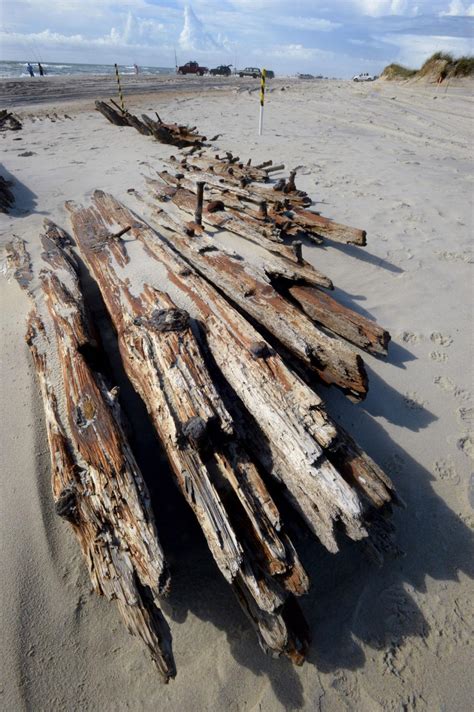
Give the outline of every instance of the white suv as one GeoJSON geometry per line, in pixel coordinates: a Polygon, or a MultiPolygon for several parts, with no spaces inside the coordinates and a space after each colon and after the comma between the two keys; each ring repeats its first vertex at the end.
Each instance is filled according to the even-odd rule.
{"type": "Polygon", "coordinates": [[[377,79],[378,77],[374,75],[370,75],[367,73],[362,73],[360,74],[355,76],[351,79],[355,82],[373,81],[377,79]]]}

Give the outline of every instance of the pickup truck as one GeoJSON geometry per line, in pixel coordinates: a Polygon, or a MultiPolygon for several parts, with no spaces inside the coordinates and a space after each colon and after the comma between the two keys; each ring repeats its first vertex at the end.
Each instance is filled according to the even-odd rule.
{"type": "Polygon", "coordinates": [[[191,61],[177,68],[177,73],[182,75],[189,74],[196,74],[202,76],[209,71],[207,67],[200,66],[196,61],[191,61]]]}
{"type": "Polygon", "coordinates": [[[217,67],[210,69],[210,74],[213,75],[230,76],[232,72],[231,71],[230,67],[232,66],[230,65],[221,65],[217,67]]]}

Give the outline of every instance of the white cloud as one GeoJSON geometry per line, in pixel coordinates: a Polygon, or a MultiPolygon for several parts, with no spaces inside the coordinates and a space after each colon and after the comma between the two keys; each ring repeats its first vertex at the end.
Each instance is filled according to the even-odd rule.
{"type": "Polygon", "coordinates": [[[195,14],[190,5],[186,5],[184,12],[184,26],[179,38],[179,42],[181,49],[191,51],[210,51],[218,49],[221,45],[213,38],[211,34],[206,31],[202,22],[195,14]]]}
{"type": "Polygon", "coordinates": [[[267,49],[255,49],[252,53],[256,56],[262,56],[279,57],[291,59],[308,60],[320,57],[334,57],[334,53],[332,52],[310,47],[306,47],[301,44],[285,44],[283,45],[277,45],[267,49]]]}
{"type": "Polygon", "coordinates": [[[472,40],[468,37],[459,37],[431,35],[396,34],[392,35],[386,35],[378,39],[384,42],[396,46],[400,49],[395,60],[410,67],[417,68],[430,56],[437,51],[448,52],[458,56],[468,54],[472,52],[472,40]]]}
{"type": "Polygon", "coordinates": [[[341,26],[341,23],[328,20],[311,17],[294,17],[290,16],[288,17],[282,16],[284,17],[277,17],[272,20],[272,24],[280,25],[284,27],[289,27],[297,29],[313,31],[321,31],[328,32],[341,26]]]}
{"type": "Polygon", "coordinates": [[[378,17],[394,15],[406,15],[411,8],[409,0],[355,0],[355,4],[363,14],[373,17],[378,17]]]}
{"type": "Polygon", "coordinates": [[[47,0],[47,4],[42,0],[0,0],[3,15],[4,31],[0,38],[0,54],[2,59],[26,60],[36,45],[44,61],[151,64],[171,67],[174,63],[174,47],[180,50],[180,63],[196,58],[206,64],[226,62],[225,55],[240,67],[251,63],[251,57],[258,57],[258,63],[271,63],[277,72],[305,71],[350,76],[356,66],[378,74],[389,61],[405,61],[416,64],[437,49],[456,53],[470,51],[466,46],[467,40],[450,35],[468,35],[474,21],[473,0],[304,0],[189,0],[190,7],[185,10],[186,0],[47,0]]]}
{"type": "Polygon", "coordinates": [[[439,13],[440,17],[447,16],[454,16],[463,17],[467,16],[474,17],[474,3],[465,6],[461,0],[452,0],[449,5],[448,9],[439,13]]]}

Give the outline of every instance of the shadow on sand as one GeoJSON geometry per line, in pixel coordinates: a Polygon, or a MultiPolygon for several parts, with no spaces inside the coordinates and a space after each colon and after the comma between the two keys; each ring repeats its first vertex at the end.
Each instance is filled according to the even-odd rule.
{"type": "Polygon", "coordinates": [[[10,183],[10,188],[13,194],[15,201],[7,214],[12,217],[23,217],[26,215],[36,212],[37,200],[37,195],[34,193],[15,176],[8,171],[4,166],[0,164],[0,174],[4,179],[10,183]]]}

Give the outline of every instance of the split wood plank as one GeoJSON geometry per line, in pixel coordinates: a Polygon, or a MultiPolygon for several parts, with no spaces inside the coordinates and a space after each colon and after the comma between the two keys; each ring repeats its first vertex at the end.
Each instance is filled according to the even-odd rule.
{"type": "Polygon", "coordinates": [[[94,589],[111,600],[115,599],[129,631],[142,639],[165,680],[175,675],[169,628],[158,606],[158,596],[169,588],[169,575],[157,534],[147,488],[132,453],[121,423],[121,415],[114,391],[108,389],[101,374],[89,366],[86,354],[98,347],[91,333],[78,278],[78,271],[66,234],[50,222],[45,221],[45,231],[41,238],[43,250],[40,268],[32,270],[26,246],[19,238],[11,243],[9,259],[17,280],[33,300],[33,309],[29,319],[27,338],[34,360],[42,394],[52,466],[52,487],[56,511],[72,525],[85,556],[94,589]]]}
{"type": "MultiPolygon", "coordinates": [[[[248,427],[255,445],[253,452],[263,466],[285,485],[287,496],[325,546],[332,551],[339,549],[334,532],[335,520],[342,522],[348,535],[356,540],[366,536],[365,509],[360,498],[365,480],[378,479],[377,469],[371,470],[370,459],[362,452],[359,463],[352,457],[355,476],[347,483],[327,458],[326,452],[337,440],[337,428],[327,415],[320,398],[297,377],[245,319],[221,297],[213,286],[201,278],[176,252],[170,242],[109,195],[97,190],[92,200],[104,219],[114,225],[133,225],[130,236],[141,241],[166,272],[166,277],[176,299],[191,308],[205,329],[207,346],[217,366],[257,426],[248,427]]],[[[375,484],[379,490],[378,499],[371,499],[369,486],[367,497],[374,506],[383,506],[391,502],[393,487],[385,476],[375,484]]],[[[344,459],[344,444],[341,440],[338,454],[344,459]]]]}
{"type": "MultiPolygon", "coordinates": [[[[340,340],[321,331],[291,303],[283,298],[274,288],[265,272],[254,265],[244,264],[242,260],[222,252],[211,238],[204,234],[190,237],[182,230],[181,234],[173,233],[172,244],[186,260],[256,322],[261,325],[291,352],[315,371],[324,383],[337,386],[357,400],[365,397],[367,390],[367,379],[362,358],[340,340]]],[[[160,213],[155,218],[160,221],[160,213]]]]}
{"type": "MultiPolygon", "coordinates": [[[[284,652],[298,661],[304,657],[305,641],[299,642],[285,624],[280,611],[286,604],[290,592],[299,595],[307,590],[307,577],[288,539],[277,534],[280,527],[279,514],[254,465],[235,442],[226,442],[232,428],[231,420],[210,379],[188,313],[175,306],[168,295],[155,287],[120,276],[120,268],[126,266],[129,260],[126,243],[110,239],[109,224],[117,224],[113,210],[96,195],[103,212],[95,208],[77,209],[69,204],[75,237],[84,258],[97,282],[117,331],[120,349],[127,374],[146,404],[181,489],[194,511],[220,570],[232,585],[245,593],[246,600],[252,599],[253,618],[263,645],[278,653],[284,652]],[[277,637],[271,632],[284,629],[285,637],[277,637]],[[130,283],[139,288],[132,293],[130,283]]],[[[130,220],[131,231],[136,230],[136,221],[130,220]]]]}
{"type": "Polygon", "coordinates": [[[373,322],[354,311],[340,304],[337,300],[320,290],[305,286],[291,286],[288,291],[309,317],[329,330],[368,352],[377,355],[387,355],[387,349],[391,337],[387,331],[373,322]]]}

